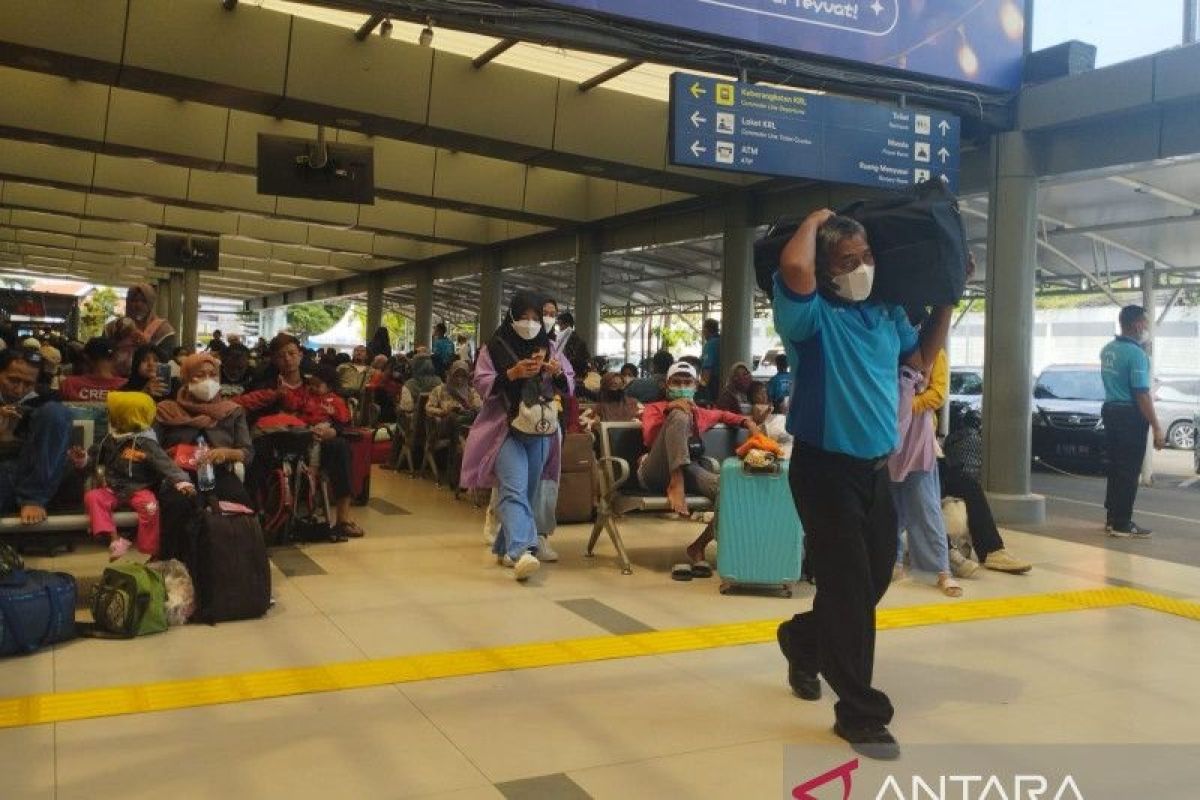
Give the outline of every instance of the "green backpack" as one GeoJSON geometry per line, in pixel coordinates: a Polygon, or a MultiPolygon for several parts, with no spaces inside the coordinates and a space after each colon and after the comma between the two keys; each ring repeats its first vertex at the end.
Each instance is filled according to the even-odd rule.
{"type": "Polygon", "coordinates": [[[91,607],[95,624],[88,634],[105,638],[128,638],[162,632],[168,628],[166,612],[166,590],[163,576],[139,563],[118,563],[106,568],[92,596],[91,607]]]}

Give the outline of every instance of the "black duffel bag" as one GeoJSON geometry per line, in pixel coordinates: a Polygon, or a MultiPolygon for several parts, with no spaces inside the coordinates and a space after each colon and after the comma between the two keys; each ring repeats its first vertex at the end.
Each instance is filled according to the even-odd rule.
{"type": "MultiPolygon", "coordinates": [[[[860,222],[866,230],[877,268],[871,299],[911,307],[956,304],[965,289],[968,250],[965,230],[957,200],[942,180],[935,178],[916,186],[913,193],[853,203],[837,212],[860,222]]],[[[800,224],[795,221],[780,221],[755,243],[755,267],[758,286],[772,296],[774,275],[779,267],[779,255],[800,224]]]]}

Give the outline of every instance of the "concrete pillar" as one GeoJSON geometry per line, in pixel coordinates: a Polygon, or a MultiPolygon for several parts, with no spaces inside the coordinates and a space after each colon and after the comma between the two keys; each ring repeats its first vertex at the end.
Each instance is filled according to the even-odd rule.
{"type": "Polygon", "coordinates": [[[425,270],[417,279],[415,294],[415,346],[423,345],[427,348],[431,346],[433,323],[433,280],[431,271],[425,270]]]}
{"type": "MultiPolygon", "coordinates": [[[[1153,339],[1157,320],[1157,314],[1155,293],[1156,273],[1154,261],[1147,261],[1144,265],[1141,279],[1142,299],[1142,304],[1146,312],[1148,324],[1148,333],[1151,337],[1151,343],[1147,349],[1150,362],[1150,370],[1151,396],[1153,397],[1153,389],[1156,373],[1156,362],[1153,339]]],[[[1141,484],[1148,487],[1153,485],[1155,453],[1153,445],[1153,431],[1148,434],[1148,442],[1144,458],[1141,475],[1141,484]]]]}
{"type": "Polygon", "coordinates": [[[1030,144],[1024,133],[999,133],[992,141],[992,177],[989,198],[985,376],[984,383],[984,483],[996,520],[1002,523],[1043,524],[1045,517],[1045,499],[1031,493],[1032,344],[1034,325],[1038,188],[1030,144]]]}
{"type": "Polygon", "coordinates": [[[366,302],[365,325],[365,336],[368,341],[374,336],[376,330],[382,325],[383,303],[383,285],[382,274],[374,273],[369,276],[366,302]]]}
{"type": "Polygon", "coordinates": [[[599,234],[592,232],[581,232],[577,237],[575,311],[576,335],[580,336],[594,356],[598,344],[601,306],[600,293],[602,274],[602,248],[599,234]]]}
{"type": "Polygon", "coordinates": [[[190,347],[194,346],[197,340],[199,301],[199,270],[192,268],[183,270],[183,292],[182,315],[180,330],[180,341],[182,345],[190,347]]]}
{"type": "Polygon", "coordinates": [[[627,301],[624,317],[624,357],[625,363],[630,363],[632,351],[631,346],[631,306],[627,301]]]}
{"type": "Polygon", "coordinates": [[[169,308],[170,290],[169,279],[161,278],[154,282],[154,286],[156,291],[156,301],[154,312],[158,317],[169,321],[169,308]]]}
{"type": "Polygon", "coordinates": [[[485,255],[485,260],[481,275],[478,344],[482,345],[488,341],[499,326],[502,318],[503,280],[499,252],[490,252],[485,255]]]}
{"type": "Polygon", "coordinates": [[[722,266],[720,365],[719,385],[723,385],[733,364],[740,361],[751,364],[752,334],[753,329],[755,276],[753,265],[753,245],[756,231],[752,221],[751,201],[749,195],[735,195],[729,199],[726,206],[722,266]]]}
{"type": "MultiPolygon", "coordinates": [[[[181,333],[183,313],[183,297],[184,285],[183,273],[179,271],[172,271],[168,280],[168,314],[167,319],[174,330],[181,333]]],[[[180,345],[185,344],[180,336],[180,345]]]]}

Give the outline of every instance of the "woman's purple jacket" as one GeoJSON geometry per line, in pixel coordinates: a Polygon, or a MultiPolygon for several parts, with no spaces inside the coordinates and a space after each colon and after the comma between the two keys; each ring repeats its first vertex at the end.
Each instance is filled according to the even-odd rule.
{"type": "MultiPolygon", "coordinates": [[[[467,489],[489,489],[495,486],[495,464],[500,448],[510,431],[507,408],[503,395],[496,385],[498,376],[488,350],[485,345],[479,352],[473,377],[473,386],[485,401],[469,432],[463,455],[460,479],[460,486],[467,489]]],[[[558,480],[561,466],[561,436],[553,436],[549,456],[542,474],[542,480],[558,480]]],[[[561,358],[555,349],[554,356],[559,358],[568,384],[568,394],[574,393],[574,375],[570,364],[561,358]]]]}

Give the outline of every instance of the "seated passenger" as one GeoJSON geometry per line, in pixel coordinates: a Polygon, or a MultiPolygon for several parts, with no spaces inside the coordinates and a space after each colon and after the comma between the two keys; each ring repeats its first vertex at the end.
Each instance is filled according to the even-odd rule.
{"type": "Polygon", "coordinates": [[[170,387],[168,382],[163,380],[159,373],[159,362],[157,354],[153,347],[149,345],[143,345],[134,352],[131,363],[131,371],[129,379],[122,388],[123,391],[137,391],[146,393],[156,400],[161,399],[169,394],[170,387]]]}
{"type": "Polygon", "coordinates": [[[350,422],[350,411],[344,399],[335,391],[338,381],[338,372],[326,365],[317,367],[305,380],[306,393],[297,414],[305,423],[314,428],[323,425],[332,427],[339,431],[350,422]]]}
{"type": "Polygon", "coordinates": [[[43,364],[38,385],[38,391],[43,394],[58,391],[61,377],[62,353],[57,347],[48,344],[42,346],[39,351],[43,360],[43,364]]]}
{"type": "Polygon", "coordinates": [[[107,338],[94,336],[83,348],[83,373],[65,376],[60,383],[60,394],[65,401],[77,401],[104,402],[109,391],[122,388],[126,382],[125,378],[117,374],[114,348],[107,338]]]}
{"type": "Polygon", "coordinates": [[[628,389],[622,386],[622,375],[610,371],[602,379],[598,402],[591,407],[583,410],[580,415],[580,425],[587,432],[598,430],[600,422],[627,422],[640,421],[643,411],[643,405],[628,394],[628,389]]]}
{"type": "Polygon", "coordinates": [[[696,405],[694,400],[698,385],[697,372],[692,365],[681,361],[671,366],[667,376],[667,401],[646,404],[642,417],[643,439],[648,450],[638,467],[638,476],[642,486],[650,492],[664,492],[674,513],[686,517],[689,513],[685,497],[690,491],[716,501],[719,476],[696,461],[703,455],[700,436],[717,424],[748,428],[753,435],[759,427],[748,417],[717,409],[705,409],[696,405]]]}
{"type": "Polygon", "coordinates": [[[645,377],[637,378],[626,386],[626,395],[641,403],[659,402],[665,398],[666,373],[675,361],[669,352],[665,350],[659,350],[651,359],[652,375],[645,377]]]}
{"type": "Polygon", "coordinates": [[[751,403],[749,397],[749,391],[753,383],[752,373],[747,365],[743,361],[734,364],[728,381],[716,400],[715,408],[735,414],[749,415],[751,403]]]}
{"type": "MultiPolygon", "coordinates": [[[[321,471],[328,479],[332,497],[336,504],[335,536],[362,537],[365,531],[352,519],[351,453],[349,441],[339,437],[336,429],[331,425],[319,425],[313,428],[313,435],[320,443],[320,455],[321,471]]],[[[291,334],[280,333],[272,341],[270,347],[271,359],[277,375],[275,392],[271,406],[276,410],[297,414],[303,410],[311,394],[300,371],[301,353],[298,342],[291,334]]],[[[248,393],[255,396],[262,393],[248,393]]]]}
{"type": "MultiPolygon", "coordinates": [[[[253,501],[234,470],[235,463],[249,464],[254,454],[245,409],[233,402],[219,397],[219,363],[213,353],[203,352],[184,358],[181,367],[181,386],[174,398],[161,401],[157,409],[154,428],[158,442],[169,455],[177,445],[195,446],[202,436],[209,447],[209,460],[214,466],[214,492],[216,499],[253,507],[253,501]]],[[[186,522],[194,512],[194,502],[170,485],[158,491],[164,524],[159,556],[163,559],[178,558],[192,564],[186,551],[189,543],[182,534],[186,522]]]]}
{"type": "Polygon", "coordinates": [[[220,396],[227,398],[238,396],[247,390],[251,375],[250,364],[251,352],[240,342],[231,341],[220,356],[220,396]]]}
{"type": "Polygon", "coordinates": [[[442,384],[442,380],[438,377],[432,357],[424,353],[420,353],[411,360],[411,377],[404,385],[400,394],[399,411],[406,413],[410,413],[416,410],[418,400],[420,395],[429,393],[442,384]]]}
{"type": "Polygon", "coordinates": [[[751,417],[764,433],[780,445],[784,452],[782,457],[790,460],[793,443],[793,438],[786,428],[786,415],[778,412],[776,405],[771,402],[767,383],[757,382],[752,383],[749,395],[751,403],[751,417]]]}
{"type": "Polygon", "coordinates": [[[469,365],[462,361],[456,361],[449,369],[446,383],[436,386],[431,393],[426,412],[429,417],[450,421],[457,416],[474,416],[483,405],[483,400],[470,382],[471,374],[469,365]]]}
{"type": "Polygon", "coordinates": [[[343,358],[337,368],[337,373],[338,382],[333,386],[344,396],[358,396],[365,386],[370,376],[370,366],[367,346],[358,344],[353,350],[352,356],[348,359],[343,358]]]}
{"type": "Polygon", "coordinates": [[[637,366],[631,363],[625,363],[620,370],[620,376],[623,388],[627,387],[635,380],[639,377],[639,370],[637,366]]]}
{"type": "Polygon", "coordinates": [[[151,427],[156,415],[155,401],[145,391],[118,391],[109,393],[106,401],[109,414],[109,432],[88,457],[95,467],[95,485],[83,495],[92,537],[109,540],[110,562],[125,555],[135,543],[116,530],[113,511],[127,506],[137,512],[136,549],[152,558],[157,555],[160,545],[160,512],[155,490],[166,482],[185,495],[194,495],[195,489],[186,473],[174,463],[159,444],[151,427]]]}
{"type": "Polygon", "coordinates": [[[72,424],[70,414],[63,405],[50,399],[52,395],[37,392],[35,388],[43,360],[41,354],[18,348],[0,349],[0,515],[19,511],[21,522],[27,526],[46,520],[46,506],[57,490],[65,468],[72,424]]]}

